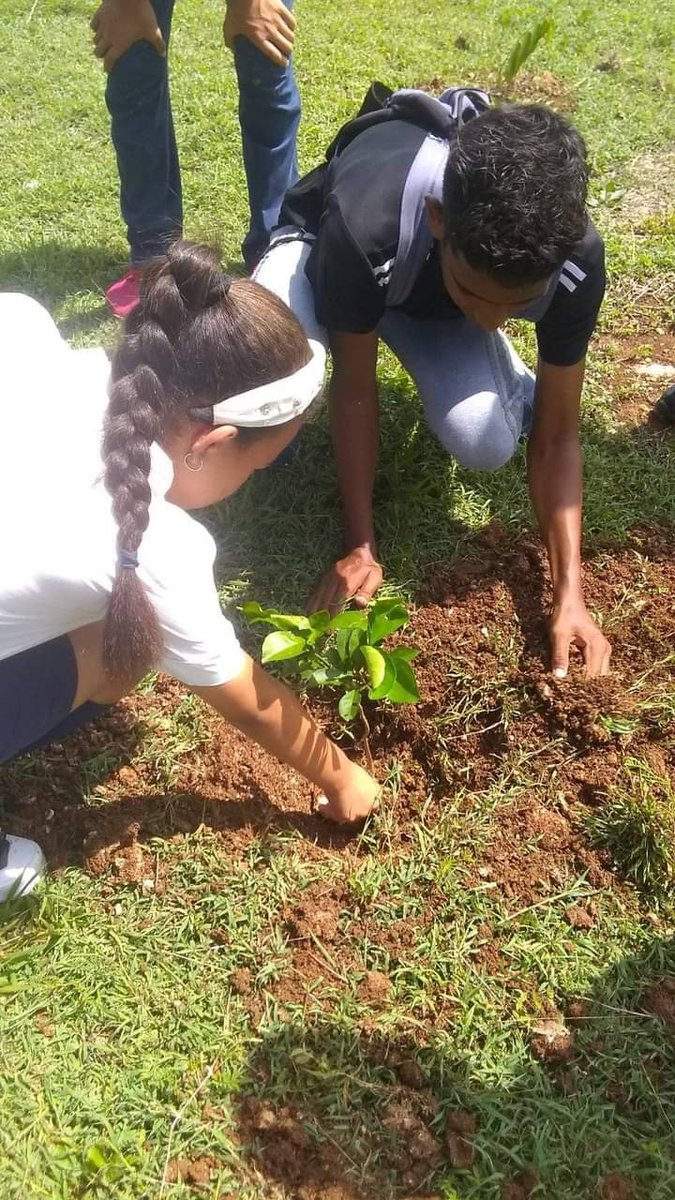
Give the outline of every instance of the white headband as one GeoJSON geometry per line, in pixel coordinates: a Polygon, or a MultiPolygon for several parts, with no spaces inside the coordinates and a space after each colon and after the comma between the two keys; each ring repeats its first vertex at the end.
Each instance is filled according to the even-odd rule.
{"type": "Polygon", "coordinates": [[[308,338],[312,354],[311,360],[293,374],[224,400],[212,406],[212,420],[214,425],[232,425],[242,427],[268,427],[281,425],[304,412],[319,394],[323,386],[325,373],[326,351],[321,343],[308,338]]]}

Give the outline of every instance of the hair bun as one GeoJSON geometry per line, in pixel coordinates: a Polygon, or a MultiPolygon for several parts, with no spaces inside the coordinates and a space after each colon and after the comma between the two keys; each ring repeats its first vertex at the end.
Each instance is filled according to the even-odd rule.
{"type": "Polygon", "coordinates": [[[222,270],[217,252],[214,248],[201,244],[178,240],[169,247],[167,255],[171,272],[181,299],[187,310],[194,315],[223,300],[229,291],[231,280],[222,270]]]}
{"type": "Polygon", "coordinates": [[[210,307],[223,301],[229,293],[232,281],[230,277],[220,270],[218,279],[213,281],[207,296],[205,307],[210,307]]]}

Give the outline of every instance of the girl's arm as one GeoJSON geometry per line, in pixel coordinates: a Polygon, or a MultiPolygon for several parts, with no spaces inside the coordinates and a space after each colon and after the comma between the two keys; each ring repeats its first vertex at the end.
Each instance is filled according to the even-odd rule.
{"type": "Polygon", "coordinates": [[[242,672],[233,680],[221,685],[209,687],[192,687],[193,691],[236,727],[282,761],[291,766],[322,791],[329,803],[322,808],[322,815],[339,823],[361,820],[371,812],[376,802],[379,785],[364,769],[349,759],[321,730],[291,690],[266,672],[246,655],[242,672]]]}

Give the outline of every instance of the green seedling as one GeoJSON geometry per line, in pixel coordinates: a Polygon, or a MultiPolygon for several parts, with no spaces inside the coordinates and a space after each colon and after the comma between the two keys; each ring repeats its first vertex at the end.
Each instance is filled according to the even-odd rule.
{"type": "Polygon", "coordinates": [[[341,689],[337,711],[347,726],[360,714],[365,733],[364,747],[370,764],[371,760],[369,741],[370,727],[363,705],[364,698],[396,704],[413,703],[419,701],[419,690],[411,664],[418,651],[401,645],[387,651],[382,645],[385,639],[407,625],[410,613],[399,597],[376,600],[369,608],[343,611],[333,618],[326,610],[307,616],[281,613],[252,602],[243,605],[241,611],[250,623],[261,623],[273,627],[261,646],[263,664],[283,664],[283,675],[299,682],[303,688],[341,689]]]}
{"type": "Polygon", "coordinates": [[[554,21],[548,17],[538,22],[517,41],[503,67],[500,76],[502,82],[509,85],[513,82],[521,68],[533,53],[542,39],[549,36],[553,32],[555,25],[554,21]]]}

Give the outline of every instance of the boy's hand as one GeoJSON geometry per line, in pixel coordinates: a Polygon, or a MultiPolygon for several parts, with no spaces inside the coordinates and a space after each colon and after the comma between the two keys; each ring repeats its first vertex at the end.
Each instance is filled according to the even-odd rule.
{"type": "Polygon", "coordinates": [[[239,36],[245,37],[275,64],[281,67],[288,66],[295,36],[296,21],[291,11],[283,4],[282,0],[227,0],[226,13],[223,26],[224,44],[233,51],[235,39],[239,36]]]}
{"type": "Polygon", "coordinates": [[[582,600],[578,599],[555,604],[550,621],[550,633],[552,653],[552,667],[554,675],[562,679],[568,674],[570,647],[573,646],[582,652],[586,675],[591,678],[607,675],[609,671],[611,647],[598,625],[593,621],[582,600]]]}
{"type": "Polygon", "coordinates": [[[366,607],[382,583],[383,577],[382,568],[368,547],[358,547],[350,552],[333,566],[320,580],[309,601],[309,609],[311,613],[326,609],[333,615],[340,610],[349,600],[353,600],[357,607],[366,607]]]}
{"type": "Polygon", "coordinates": [[[91,27],[94,32],[94,52],[97,57],[102,58],[106,72],[110,72],[119,58],[137,41],[147,40],[161,57],[166,56],[166,46],[150,0],[103,0],[91,20],[91,27]]]}

